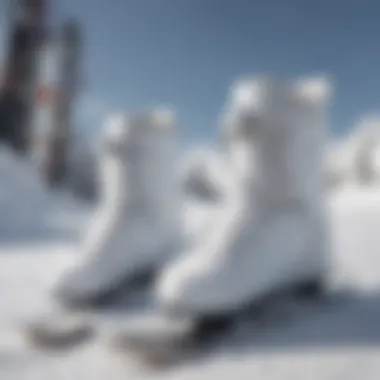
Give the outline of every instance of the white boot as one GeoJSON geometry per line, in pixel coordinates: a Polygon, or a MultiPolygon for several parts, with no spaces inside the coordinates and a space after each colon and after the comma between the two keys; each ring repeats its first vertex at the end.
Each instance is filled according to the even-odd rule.
{"type": "Polygon", "coordinates": [[[184,224],[185,234],[189,239],[190,243],[209,234],[209,229],[215,225],[221,218],[224,218],[225,208],[229,203],[230,200],[235,198],[237,194],[239,179],[247,170],[247,162],[253,179],[254,179],[254,167],[255,161],[252,147],[252,143],[246,141],[244,136],[239,136],[234,130],[229,129],[221,131],[220,141],[216,149],[195,149],[189,153],[185,159],[185,164],[182,170],[181,182],[186,198],[184,209],[187,213],[184,218],[184,224]]]}
{"type": "Polygon", "coordinates": [[[155,110],[138,117],[130,118],[123,116],[114,117],[107,121],[100,154],[100,175],[102,191],[100,204],[90,224],[81,249],[72,267],[65,272],[54,289],[54,293],[61,301],[71,303],[86,303],[101,299],[120,287],[124,282],[162,266],[170,256],[179,238],[179,209],[177,201],[178,197],[174,167],[176,161],[174,149],[175,138],[173,117],[168,113],[155,110]]]}
{"type": "Polygon", "coordinates": [[[281,288],[320,279],[325,275],[326,259],[324,212],[324,188],[322,164],[324,111],[328,90],[327,82],[318,78],[306,80],[289,85],[258,78],[239,84],[233,93],[232,105],[226,117],[227,128],[233,135],[242,137],[242,152],[239,159],[239,175],[235,177],[235,193],[225,205],[223,213],[211,232],[201,241],[164,270],[157,284],[156,293],[159,302],[166,310],[183,313],[194,318],[226,313],[243,307],[247,304],[281,288]]]}

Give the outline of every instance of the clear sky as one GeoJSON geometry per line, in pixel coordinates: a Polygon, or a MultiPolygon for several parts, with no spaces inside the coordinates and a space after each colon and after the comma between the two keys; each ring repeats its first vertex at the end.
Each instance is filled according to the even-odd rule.
{"type": "Polygon", "coordinates": [[[223,105],[229,85],[240,76],[253,73],[273,73],[287,78],[317,72],[325,72],[335,78],[336,91],[331,116],[331,129],[338,133],[347,129],[363,114],[380,111],[380,2],[376,0],[124,0],[60,0],[59,18],[69,15],[79,18],[85,35],[84,88],[85,94],[81,109],[81,124],[88,130],[99,130],[101,117],[110,110],[142,108],[147,105],[172,104],[178,109],[182,125],[182,136],[187,141],[213,137],[217,130],[217,117],[223,105]]]}

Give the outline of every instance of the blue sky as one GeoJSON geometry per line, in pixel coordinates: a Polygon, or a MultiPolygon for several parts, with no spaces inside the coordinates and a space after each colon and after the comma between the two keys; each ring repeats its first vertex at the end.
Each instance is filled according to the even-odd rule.
{"type": "Polygon", "coordinates": [[[84,94],[80,110],[80,123],[87,131],[99,131],[102,116],[109,111],[123,109],[137,109],[156,104],[172,104],[177,107],[182,125],[181,134],[185,141],[215,138],[217,131],[217,117],[223,105],[229,85],[240,76],[253,73],[272,73],[285,77],[292,77],[317,72],[326,72],[335,79],[336,92],[331,114],[331,129],[336,134],[349,128],[361,115],[380,111],[380,24],[379,20],[380,4],[377,0],[184,0],[65,0],[60,2],[56,17],[74,16],[81,22],[86,42],[84,60],[84,94]]]}

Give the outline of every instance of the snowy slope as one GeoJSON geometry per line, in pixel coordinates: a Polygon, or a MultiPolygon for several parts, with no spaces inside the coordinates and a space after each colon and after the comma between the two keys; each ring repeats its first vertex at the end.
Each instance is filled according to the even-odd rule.
{"type": "MultiPolygon", "coordinates": [[[[328,305],[301,305],[294,318],[281,315],[280,320],[266,328],[243,329],[227,339],[219,349],[203,358],[163,372],[146,372],[131,357],[114,355],[99,343],[80,347],[75,352],[49,353],[39,352],[26,345],[19,333],[23,319],[41,309],[47,301],[49,284],[67,259],[75,255],[76,239],[89,212],[62,194],[53,196],[42,187],[33,168],[0,151],[0,289],[0,379],[79,379],[86,380],[110,378],[117,380],[126,378],[147,379],[232,379],[327,379],[380,379],[380,232],[380,189],[346,188],[331,195],[329,202],[333,255],[331,265],[332,289],[338,293],[328,305]]],[[[188,205],[190,230],[206,222],[208,211],[202,203],[188,205]]]]}
{"type": "Polygon", "coordinates": [[[71,238],[77,237],[80,230],[79,226],[82,225],[89,211],[87,206],[81,204],[63,193],[49,191],[43,184],[39,174],[33,164],[20,157],[16,156],[2,148],[0,152],[0,239],[3,244],[10,243],[20,243],[24,241],[30,244],[34,242],[71,238]]]}

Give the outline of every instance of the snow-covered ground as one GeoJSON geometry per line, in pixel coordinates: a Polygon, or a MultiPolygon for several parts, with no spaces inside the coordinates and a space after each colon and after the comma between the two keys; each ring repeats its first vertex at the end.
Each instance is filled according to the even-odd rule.
{"type": "MultiPolygon", "coordinates": [[[[269,328],[243,329],[227,339],[216,351],[202,358],[162,371],[149,372],[126,354],[113,353],[99,340],[69,352],[40,352],[28,345],[22,337],[24,321],[40,311],[49,303],[48,291],[49,285],[66,261],[73,257],[80,232],[89,215],[89,210],[62,195],[53,195],[45,191],[31,168],[4,153],[0,153],[0,373],[0,379],[47,379],[80,379],[84,380],[133,378],[140,379],[160,378],[167,379],[293,379],[352,379],[379,380],[380,373],[380,189],[351,189],[330,195],[330,208],[333,255],[331,265],[331,289],[337,293],[328,304],[302,306],[291,319],[285,314],[269,328]]],[[[202,218],[202,212],[198,209],[196,218],[202,218]]]]}

